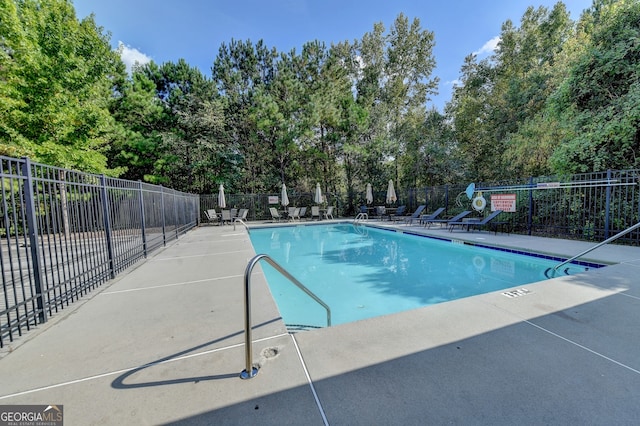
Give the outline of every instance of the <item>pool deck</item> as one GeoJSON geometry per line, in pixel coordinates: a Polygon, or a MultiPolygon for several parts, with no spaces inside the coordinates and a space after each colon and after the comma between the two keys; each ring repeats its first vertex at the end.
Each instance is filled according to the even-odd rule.
{"type": "MultiPolygon", "coordinates": [[[[238,377],[245,366],[244,345],[243,278],[247,263],[255,254],[243,226],[202,226],[188,233],[12,344],[0,351],[0,405],[21,404],[64,405],[64,425],[145,425],[149,424],[220,425],[400,425],[450,424],[505,425],[521,424],[604,425],[637,425],[640,414],[640,248],[609,244],[590,253],[584,259],[613,265],[583,273],[518,287],[507,297],[504,290],[400,313],[317,330],[288,334],[266,285],[260,266],[255,268],[252,278],[253,359],[260,367],[258,375],[246,381],[238,377]]],[[[454,239],[570,257],[594,245],[582,242],[474,231],[455,231],[373,222],[378,225],[454,239]]]]}

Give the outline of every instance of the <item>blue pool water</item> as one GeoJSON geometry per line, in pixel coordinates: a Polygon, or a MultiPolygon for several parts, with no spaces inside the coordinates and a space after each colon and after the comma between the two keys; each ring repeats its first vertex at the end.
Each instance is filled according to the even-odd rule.
{"type": "MultiPolygon", "coordinates": [[[[250,237],[256,253],[269,255],[330,307],[333,325],[411,309],[548,279],[544,274],[547,269],[556,265],[557,261],[374,228],[347,224],[274,227],[250,230],[250,237]]],[[[265,262],[261,262],[272,294],[286,324],[317,327],[326,326],[327,319],[326,310],[265,262]]],[[[569,265],[567,273],[583,272],[587,268],[577,265],[569,265]]]]}

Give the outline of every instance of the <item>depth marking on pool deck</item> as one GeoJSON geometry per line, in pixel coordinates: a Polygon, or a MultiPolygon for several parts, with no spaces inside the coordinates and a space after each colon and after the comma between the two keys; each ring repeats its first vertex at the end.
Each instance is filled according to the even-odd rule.
{"type": "Polygon", "coordinates": [[[527,295],[532,293],[533,292],[525,288],[521,288],[521,289],[514,290],[506,292],[500,293],[503,295],[510,298],[514,298],[527,295]]]}

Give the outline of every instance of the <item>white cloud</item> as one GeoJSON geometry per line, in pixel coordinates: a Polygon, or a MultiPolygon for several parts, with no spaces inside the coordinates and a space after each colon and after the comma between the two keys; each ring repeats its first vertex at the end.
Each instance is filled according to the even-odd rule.
{"type": "Polygon", "coordinates": [[[461,84],[461,80],[457,79],[453,79],[455,80],[450,80],[443,82],[443,85],[446,86],[456,86],[461,84]]]}
{"type": "Polygon", "coordinates": [[[485,54],[492,54],[496,49],[498,45],[498,44],[501,40],[500,36],[496,36],[488,41],[477,51],[473,52],[473,54],[479,56],[485,54]]]}
{"type": "Polygon", "coordinates": [[[152,59],[148,56],[136,49],[124,44],[123,42],[119,41],[118,44],[118,50],[129,74],[131,73],[132,69],[135,65],[143,65],[150,62],[152,59]]]}

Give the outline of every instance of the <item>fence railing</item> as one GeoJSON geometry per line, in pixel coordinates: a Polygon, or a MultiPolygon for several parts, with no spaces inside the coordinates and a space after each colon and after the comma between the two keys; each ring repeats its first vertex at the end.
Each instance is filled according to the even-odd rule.
{"type": "MultiPolygon", "coordinates": [[[[567,176],[550,176],[476,184],[477,188],[489,189],[484,194],[489,203],[491,194],[516,193],[516,211],[504,214],[499,220],[509,222],[512,232],[524,234],[594,241],[601,241],[627,228],[640,221],[640,169],[579,174],[567,176]]],[[[451,216],[463,210],[471,210],[471,201],[465,194],[468,183],[396,190],[398,200],[395,205],[406,205],[408,213],[414,211],[418,205],[427,204],[426,213],[441,207],[445,208],[445,215],[451,216]]],[[[269,196],[277,198],[280,194],[232,194],[227,196],[227,206],[249,209],[249,220],[269,220],[269,196]]],[[[354,217],[359,211],[358,206],[365,204],[365,190],[363,185],[362,191],[349,197],[345,194],[331,194],[327,196],[328,204],[336,206],[337,215],[354,217]]],[[[298,207],[314,205],[313,193],[291,191],[289,195],[290,205],[298,207]]],[[[217,208],[217,195],[201,195],[202,208],[217,208]]],[[[629,244],[640,244],[640,231],[634,231],[617,241],[629,244]]],[[[373,192],[373,205],[385,205],[386,188],[373,192]]]]}
{"type": "Polygon", "coordinates": [[[154,185],[68,170],[35,163],[27,159],[0,157],[0,179],[2,190],[0,209],[0,264],[3,280],[0,290],[0,348],[65,308],[153,251],[199,224],[199,197],[154,185]]]}
{"type": "MultiPolygon", "coordinates": [[[[550,176],[508,181],[476,184],[476,189],[485,190],[483,194],[489,203],[492,194],[516,194],[516,211],[504,214],[501,220],[509,222],[513,231],[522,234],[594,241],[601,241],[626,229],[640,220],[640,170],[625,170],[578,174],[567,176],[550,176]]],[[[466,185],[447,185],[408,191],[404,194],[398,194],[401,202],[416,206],[420,204],[428,204],[427,212],[443,205],[449,214],[471,209],[471,202],[465,194],[466,185]]],[[[627,244],[640,244],[640,231],[635,231],[618,240],[627,244]]]]}

